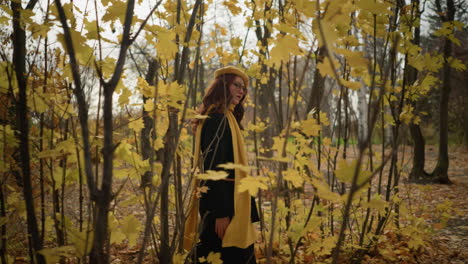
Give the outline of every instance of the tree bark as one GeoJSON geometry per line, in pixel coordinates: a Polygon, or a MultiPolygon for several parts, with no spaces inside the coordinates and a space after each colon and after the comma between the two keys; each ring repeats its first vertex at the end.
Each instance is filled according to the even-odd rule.
{"type": "MultiPolygon", "coordinates": [[[[178,110],[172,107],[168,107],[169,125],[164,140],[165,144],[163,166],[161,176],[161,184],[160,193],[161,197],[160,204],[160,213],[161,229],[159,259],[160,263],[171,263],[173,250],[170,246],[169,225],[169,186],[171,173],[172,163],[174,159],[176,149],[180,134],[180,130],[178,124],[178,110]]],[[[201,0],[197,0],[194,5],[190,19],[187,27],[187,31],[183,41],[183,48],[180,57],[177,55],[176,59],[174,80],[179,84],[183,84],[186,69],[188,64],[189,48],[185,43],[188,43],[191,37],[195,24],[195,19],[202,2],[201,0]]],[[[179,0],[178,3],[178,12],[182,11],[181,10],[181,1],[179,0]]],[[[178,22],[180,24],[180,18],[178,13],[178,22]]]]}
{"type": "MultiPolygon", "coordinates": [[[[450,79],[451,71],[451,67],[448,61],[452,52],[452,42],[447,38],[445,37],[443,54],[445,62],[443,69],[443,74],[442,93],[441,93],[439,118],[440,122],[439,141],[438,162],[432,174],[432,181],[443,184],[450,184],[451,182],[448,176],[449,161],[448,152],[448,111],[449,97],[451,89],[451,83],[450,79]]],[[[454,20],[455,12],[454,0],[447,0],[447,11],[441,14],[442,21],[447,22],[454,20]]],[[[436,4],[440,9],[440,0],[436,0],[436,4]]]]}
{"type": "MultiPolygon", "coordinates": [[[[258,97],[254,99],[256,103],[256,108],[258,108],[259,117],[266,122],[270,115],[270,108],[274,107],[274,99],[272,90],[274,86],[274,81],[269,80],[267,84],[260,83],[259,88],[257,92],[258,97]]],[[[259,58],[259,62],[261,65],[261,71],[262,75],[266,75],[268,72],[268,68],[263,61],[266,57],[266,51],[268,48],[268,40],[271,36],[270,25],[272,25],[272,22],[269,18],[266,22],[263,28],[259,20],[255,20],[256,30],[255,30],[257,39],[261,42],[262,47],[259,52],[261,55],[259,58]]],[[[266,150],[264,156],[271,157],[273,153],[270,150],[273,144],[273,134],[274,136],[273,126],[268,126],[264,131],[260,133],[260,140],[262,148],[266,150]]],[[[264,5],[264,12],[268,12],[272,8],[266,2],[264,5]]],[[[279,124],[279,120],[276,120],[276,124],[280,125],[279,124]]],[[[274,123],[271,119],[270,122],[272,124],[274,123]]],[[[282,96],[280,92],[280,96],[282,96]]]]}
{"type": "Polygon", "coordinates": [[[22,175],[23,193],[26,206],[27,218],[27,224],[29,236],[29,244],[31,255],[31,263],[45,263],[45,258],[37,252],[42,249],[42,242],[40,238],[35,211],[30,168],[29,139],[29,122],[27,104],[26,54],[26,35],[22,25],[22,21],[21,13],[23,9],[20,1],[11,1],[11,8],[13,12],[13,61],[18,87],[18,100],[16,103],[16,110],[18,135],[20,151],[20,163],[22,175]]]}
{"type": "MultiPolygon", "coordinates": [[[[154,159],[154,150],[152,146],[150,138],[154,138],[155,133],[154,130],[154,121],[149,112],[143,108],[143,118],[144,126],[141,132],[141,151],[143,160],[149,159],[149,163],[152,164],[154,159]]],[[[145,79],[149,85],[155,85],[155,79],[157,72],[158,64],[156,60],[152,59],[149,64],[147,73],[145,79]]],[[[151,186],[152,182],[153,175],[151,171],[147,171],[142,175],[141,182],[141,187],[147,187],[151,186]]],[[[147,97],[143,96],[143,103],[145,104],[148,99],[147,97]]]]}
{"type": "Polygon", "coordinates": [[[466,149],[468,149],[468,75],[465,74],[464,76],[465,82],[465,87],[463,97],[464,110],[464,114],[463,118],[464,118],[463,124],[464,132],[463,144],[466,149]]]}
{"type": "Polygon", "coordinates": [[[429,174],[424,170],[425,162],[425,140],[422,134],[420,126],[417,124],[410,124],[409,128],[410,130],[411,136],[413,140],[413,166],[409,176],[409,182],[420,182],[425,180],[423,179],[429,177],[429,174]]]}
{"type": "MultiPolygon", "coordinates": [[[[425,140],[422,134],[419,124],[412,123],[409,126],[411,136],[413,140],[413,166],[409,176],[409,182],[417,182],[424,181],[424,179],[430,176],[424,169],[425,165],[425,140]]],[[[408,84],[411,85],[417,80],[418,70],[411,66],[409,66],[407,80],[408,78],[408,84]]],[[[420,0],[412,0],[413,7],[415,12],[415,19],[420,19],[421,15],[420,10],[420,0]]],[[[420,42],[420,26],[416,26],[414,34],[413,43],[414,44],[419,46],[420,42]]],[[[418,110],[418,101],[412,104],[416,110],[418,110]]]]}
{"type": "MultiPolygon", "coordinates": [[[[314,75],[313,83],[308,103],[306,109],[306,116],[313,108],[317,111],[319,111],[323,95],[325,82],[325,78],[321,75],[318,69],[316,68],[314,75]]],[[[317,65],[322,62],[323,62],[325,56],[326,48],[323,46],[318,49],[316,56],[316,65],[317,65]]]]}

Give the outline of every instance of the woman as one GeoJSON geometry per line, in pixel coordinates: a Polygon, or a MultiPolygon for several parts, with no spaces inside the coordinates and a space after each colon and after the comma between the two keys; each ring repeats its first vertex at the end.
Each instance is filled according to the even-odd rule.
{"type": "MultiPolygon", "coordinates": [[[[196,262],[202,257],[207,257],[210,252],[220,253],[223,263],[244,264],[256,263],[254,252],[255,230],[251,222],[259,221],[254,199],[246,192],[237,192],[240,181],[247,174],[240,169],[228,170],[228,177],[222,180],[215,181],[211,180],[196,182],[194,186],[207,187],[207,192],[201,192],[192,198],[189,215],[186,225],[184,247],[189,250],[195,245],[197,222],[197,211],[199,212],[202,225],[193,255],[196,262]]],[[[215,71],[215,79],[208,89],[199,110],[201,115],[208,115],[207,119],[196,123],[195,164],[201,164],[201,171],[214,170],[220,170],[219,165],[229,163],[248,165],[244,142],[242,136],[240,123],[244,114],[243,102],[247,93],[248,77],[244,72],[234,66],[228,66],[215,71]]]]}

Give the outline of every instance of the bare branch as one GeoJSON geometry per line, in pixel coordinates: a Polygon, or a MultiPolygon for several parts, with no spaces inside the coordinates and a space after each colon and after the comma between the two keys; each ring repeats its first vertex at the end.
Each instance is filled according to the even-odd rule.
{"type": "Polygon", "coordinates": [[[60,0],[54,0],[58,11],[60,21],[63,27],[66,47],[70,60],[70,66],[71,68],[75,86],[74,93],[77,99],[80,123],[83,140],[83,147],[85,163],[85,170],[89,189],[92,201],[98,199],[98,190],[95,184],[91,161],[91,155],[89,138],[88,117],[88,111],[80,76],[78,64],[69,27],[67,22],[67,18],[60,0]]]}
{"type": "Polygon", "coordinates": [[[145,26],[147,22],[154,12],[159,6],[161,4],[162,0],[160,0],[153,8],[149,13],[148,15],[142,23],[141,23],[140,27],[135,34],[131,40],[130,39],[130,44],[132,44],[136,39],[142,30],[145,26]]]}
{"type": "Polygon", "coordinates": [[[113,92],[118,83],[123,72],[123,68],[125,63],[126,55],[128,49],[131,44],[130,35],[130,30],[132,22],[135,3],[135,0],[129,0],[127,6],[125,18],[123,36],[120,50],[119,55],[114,73],[110,81],[104,87],[109,89],[113,92]]]}

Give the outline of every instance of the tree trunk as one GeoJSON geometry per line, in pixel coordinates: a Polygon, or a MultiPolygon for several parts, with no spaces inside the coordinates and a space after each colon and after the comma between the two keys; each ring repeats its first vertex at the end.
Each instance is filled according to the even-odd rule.
{"type": "MultiPolygon", "coordinates": [[[[420,128],[419,124],[412,123],[409,126],[410,131],[413,142],[413,166],[409,176],[409,182],[423,182],[425,178],[429,177],[429,174],[425,172],[424,168],[425,166],[425,141],[420,128]]],[[[408,84],[412,86],[417,79],[418,75],[418,70],[412,66],[408,66],[408,84]]],[[[416,13],[416,19],[420,19],[421,15],[419,10],[420,6],[419,0],[412,0],[413,7],[416,13]]],[[[413,41],[414,44],[419,46],[420,42],[420,28],[418,25],[415,30],[413,41]]],[[[418,109],[418,102],[413,103],[416,112],[418,109]]]]}
{"type": "Polygon", "coordinates": [[[11,1],[11,7],[13,14],[13,61],[18,87],[18,100],[16,104],[17,125],[20,153],[20,163],[22,175],[23,193],[26,206],[27,218],[27,223],[29,238],[29,244],[31,255],[31,263],[45,263],[45,258],[40,254],[36,253],[42,249],[42,242],[40,238],[35,211],[30,169],[29,138],[29,124],[27,104],[26,56],[26,35],[22,25],[22,21],[21,13],[23,9],[20,1],[11,1]]]}
{"type": "MultiPolygon", "coordinates": [[[[325,82],[325,77],[322,76],[317,68],[315,69],[313,83],[308,103],[306,109],[306,116],[313,108],[317,111],[319,111],[323,95],[325,82]]],[[[316,56],[316,65],[317,65],[322,62],[323,62],[325,55],[326,50],[325,46],[323,46],[318,49],[316,56]]]]}
{"type": "MultiPolygon", "coordinates": [[[[448,176],[449,161],[448,152],[448,109],[449,97],[451,89],[451,84],[450,80],[451,68],[448,61],[452,51],[452,42],[447,38],[445,37],[443,54],[445,62],[443,69],[443,77],[442,90],[440,102],[440,114],[439,118],[440,122],[439,141],[439,149],[437,165],[432,174],[432,181],[435,182],[445,184],[450,184],[451,182],[448,176]]],[[[453,21],[455,14],[455,6],[453,0],[447,0],[447,8],[446,12],[442,13],[441,17],[444,22],[453,21]]],[[[438,0],[436,4],[440,7],[440,0],[438,0]]]]}
{"type": "Polygon", "coordinates": [[[429,177],[429,174],[425,172],[424,168],[425,164],[425,141],[421,131],[420,125],[416,124],[412,124],[409,126],[410,130],[411,136],[413,140],[413,166],[409,176],[409,182],[423,182],[425,178],[429,177]]]}
{"type": "MultiPolygon", "coordinates": [[[[169,226],[169,186],[171,174],[171,169],[175,154],[180,134],[180,130],[178,124],[178,109],[168,106],[169,124],[164,140],[165,144],[163,166],[161,176],[160,199],[160,216],[161,228],[159,258],[159,263],[171,263],[173,251],[170,245],[169,226]]],[[[176,57],[174,80],[179,84],[183,84],[185,73],[189,60],[189,49],[187,45],[184,45],[179,59],[179,53],[176,57]]],[[[195,20],[198,10],[202,4],[202,0],[197,0],[194,5],[190,19],[187,28],[183,43],[188,43],[191,37],[195,24],[195,20]]],[[[181,1],[179,0],[177,6],[178,11],[177,19],[179,25],[180,23],[181,1]]]]}
{"type": "Polygon", "coordinates": [[[466,149],[468,149],[468,75],[465,74],[464,76],[465,82],[465,87],[463,95],[464,112],[463,119],[464,119],[463,123],[464,133],[463,144],[466,149]]]}
{"type": "MultiPolygon", "coordinates": [[[[152,164],[154,157],[154,150],[151,143],[153,141],[149,138],[154,138],[155,133],[154,130],[154,121],[152,117],[151,118],[151,113],[147,111],[143,108],[143,118],[144,126],[141,132],[141,151],[143,160],[149,159],[149,163],[152,164]]],[[[145,78],[149,85],[155,85],[155,79],[157,72],[158,64],[156,60],[152,59],[149,64],[147,73],[145,78]]],[[[141,182],[141,187],[147,187],[151,186],[152,182],[153,175],[151,171],[147,171],[142,175],[141,182]]],[[[145,104],[148,99],[143,95],[143,103],[145,104]]]]}
{"type": "MultiPolygon", "coordinates": [[[[7,224],[6,223],[2,225],[1,224],[0,231],[1,238],[0,245],[0,259],[2,264],[7,264],[7,254],[6,249],[7,249],[6,228],[7,224]]],[[[0,188],[0,217],[6,217],[5,199],[4,198],[3,185],[1,185],[0,188]]]]}
{"type": "MultiPolygon", "coordinates": [[[[270,79],[266,84],[259,83],[257,94],[259,97],[255,98],[256,108],[258,108],[259,117],[267,123],[273,124],[272,120],[267,121],[266,119],[270,117],[270,108],[275,106],[274,105],[273,95],[272,91],[274,83],[272,83],[270,79]]],[[[271,35],[271,32],[269,26],[272,23],[270,19],[262,28],[260,20],[255,20],[256,30],[255,30],[257,39],[261,42],[262,47],[259,52],[260,52],[259,63],[261,66],[261,71],[262,75],[268,75],[268,67],[264,64],[263,60],[266,59],[266,51],[264,51],[268,49],[268,39],[271,35]]],[[[262,154],[268,157],[272,157],[272,153],[270,150],[273,144],[273,136],[274,132],[273,130],[274,126],[268,126],[264,131],[260,133],[260,140],[262,148],[266,151],[262,154]]],[[[265,12],[267,12],[272,8],[265,2],[264,7],[265,12]]],[[[276,122],[278,125],[278,120],[276,122]]]]}
{"type": "Polygon", "coordinates": [[[368,101],[367,97],[368,93],[369,90],[367,86],[363,85],[363,87],[357,91],[358,99],[358,112],[359,116],[358,121],[358,139],[359,145],[362,145],[366,139],[367,141],[369,128],[368,127],[368,107],[369,107],[367,103],[368,101]]]}

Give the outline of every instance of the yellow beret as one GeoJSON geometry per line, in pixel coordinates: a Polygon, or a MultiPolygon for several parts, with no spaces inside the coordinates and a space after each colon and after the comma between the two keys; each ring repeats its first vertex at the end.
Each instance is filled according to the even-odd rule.
{"type": "Polygon", "coordinates": [[[228,66],[219,69],[215,71],[215,78],[216,78],[221,75],[226,74],[234,74],[242,78],[244,82],[245,87],[248,87],[249,81],[249,79],[247,75],[240,69],[236,67],[232,66],[228,66]]]}

